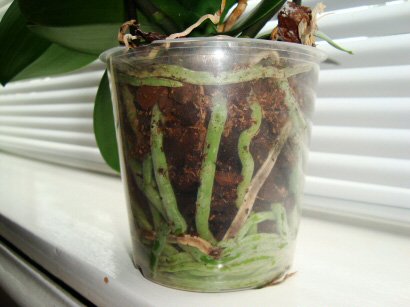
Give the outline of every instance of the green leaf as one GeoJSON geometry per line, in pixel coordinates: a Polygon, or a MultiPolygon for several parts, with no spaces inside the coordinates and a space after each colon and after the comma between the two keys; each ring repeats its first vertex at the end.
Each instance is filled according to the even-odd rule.
{"type": "MultiPolygon", "coordinates": [[[[214,14],[220,8],[221,0],[201,1],[172,0],[151,0],[156,6],[168,16],[183,30],[184,30],[188,27],[194,23],[202,16],[206,14],[214,14]]],[[[231,2],[237,2],[234,0],[228,0],[227,7],[228,8],[232,6],[231,2]]]]}
{"type": "Polygon", "coordinates": [[[0,54],[0,83],[4,85],[28,65],[38,58],[50,45],[50,42],[39,37],[28,30],[26,26],[26,21],[22,15],[16,2],[13,2],[0,22],[0,39],[1,43],[0,54]]]}
{"type": "Polygon", "coordinates": [[[78,52],[52,43],[51,45],[44,53],[12,79],[14,81],[39,77],[49,76],[69,72],[75,70],[84,66],[95,60],[96,56],[78,52]]]}
{"type": "Polygon", "coordinates": [[[152,0],[151,2],[169,17],[171,18],[173,22],[177,25],[180,31],[183,30],[193,23],[198,19],[193,13],[193,12],[188,9],[180,4],[177,0],[152,0]]]}
{"type": "Polygon", "coordinates": [[[140,25],[142,31],[147,32],[154,32],[161,33],[163,32],[161,28],[140,12],[139,11],[137,12],[138,16],[138,21],[140,25]]]}
{"type": "Polygon", "coordinates": [[[177,0],[182,6],[195,14],[196,14],[195,19],[196,19],[206,14],[212,14],[216,12],[216,11],[220,9],[221,1],[221,0],[196,1],[189,0],[177,0]]]}
{"type": "MultiPolygon", "coordinates": [[[[164,33],[169,34],[182,31],[184,30],[193,24],[202,16],[206,14],[213,14],[220,8],[221,0],[200,1],[174,0],[142,0],[138,2],[139,9],[147,15],[148,13],[153,16],[152,20],[153,20],[162,27],[164,33]],[[156,10],[162,12],[176,27],[176,29],[172,30],[168,27],[164,27],[162,20],[156,20],[155,13],[153,11],[149,11],[147,2],[151,3],[150,5],[156,8],[156,10]]],[[[212,29],[212,22],[206,21],[203,25],[199,27],[192,32],[191,36],[208,36],[217,32],[212,29]]],[[[225,13],[234,3],[238,2],[235,0],[227,0],[225,13]]]]}
{"type": "Polygon", "coordinates": [[[137,0],[136,4],[138,11],[150,18],[151,22],[162,29],[159,33],[169,34],[174,33],[179,31],[178,27],[163,11],[153,4],[151,0],[137,0]]]}
{"type": "Polygon", "coordinates": [[[244,20],[236,24],[230,32],[227,33],[230,35],[236,35],[242,32],[241,36],[254,37],[259,31],[282,7],[286,0],[262,0],[247,16],[244,20]],[[245,32],[248,31],[248,33],[245,32]]]}
{"type": "Polygon", "coordinates": [[[63,27],[54,27],[33,25],[28,27],[32,32],[44,38],[68,48],[81,52],[98,55],[110,48],[118,46],[117,36],[120,24],[94,24],[92,25],[73,26],[63,27]]]}
{"type": "Polygon", "coordinates": [[[66,26],[90,24],[117,23],[121,23],[125,21],[125,16],[124,1],[120,0],[66,0],[62,1],[50,0],[18,0],[19,5],[23,14],[31,23],[50,26],[66,26]]]}
{"type": "Polygon", "coordinates": [[[119,172],[120,170],[119,159],[114,120],[112,103],[111,102],[111,98],[107,72],[105,72],[99,86],[96,97],[95,102],[93,118],[94,118],[94,131],[98,147],[104,159],[110,167],[119,172]]]}

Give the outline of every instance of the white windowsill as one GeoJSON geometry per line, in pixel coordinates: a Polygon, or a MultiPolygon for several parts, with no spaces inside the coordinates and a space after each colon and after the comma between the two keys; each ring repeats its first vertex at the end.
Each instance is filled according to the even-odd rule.
{"type": "Polygon", "coordinates": [[[13,244],[40,265],[98,306],[155,306],[159,307],[210,306],[404,306],[410,306],[410,267],[407,262],[410,252],[410,237],[306,217],[302,219],[295,262],[297,274],[278,286],[261,289],[219,294],[206,294],[187,292],[170,289],[154,284],[144,279],[134,267],[130,257],[130,239],[122,186],[118,178],[91,173],[29,160],[0,153],[0,235],[13,244]],[[109,283],[103,282],[107,276],[109,283]]]}

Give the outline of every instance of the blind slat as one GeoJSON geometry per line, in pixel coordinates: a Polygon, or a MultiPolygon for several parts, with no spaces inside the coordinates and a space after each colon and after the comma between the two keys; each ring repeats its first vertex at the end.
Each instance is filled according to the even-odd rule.
{"type": "Polygon", "coordinates": [[[0,7],[6,6],[10,4],[11,4],[12,0],[0,0],[0,7]]]}
{"type": "Polygon", "coordinates": [[[384,129],[378,128],[374,129],[368,128],[346,127],[318,126],[314,126],[312,134],[311,150],[320,152],[337,153],[355,155],[362,155],[400,159],[410,159],[410,130],[398,129],[384,129]]]}
{"type": "Polygon", "coordinates": [[[309,156],[308,171],[309,176],[337,179],[355,182],[362,182],[380,185],[393,186],[405,188],[410,188],[410,160],[401,159],[385,158],[370,156],[364,156],[350,155],[316,152],[311,152],[309,156]]]}
{"type": "Polygon", "coordinates": [[[365,183],[350,181],[346,181],[334,179],[309,176],[306,178],[305,191],[306,195],[321,195],[321,196],[347,200],[360,201],[372,204],[381,204],[393,207],[398,207],[410,209],[410,189],[365,183]]]}
{"type": "Polygon", "coordinates": [[[0,116],[0,124],[5,126],[26,127],[40,128],[44,129],[57,130],[65,130],[77,132],[86,132],[93,133],[93,127],[92,118],[76,118],[38,117],[9,116],[0,116]]]}
{"type": "Polygon", "coordinates": [[[336,0],[325,0],[327,1],[319,0],[307,0],[303,1],[303,5],[306,5],[312,7],[321,2],[325,4],[326,6],[326,11],[330,11],[343,9],[362,6],[367,6],[372,5],[383,4],[388,1],[384,0],[342,0],[344,1],[336,0]]]}
{"type": "Polygon", "coordinates": [[[2,91],[0,89],[0,105],[20,105],[43,104],[53,104],[82,103],[90,103],[94,101],[96,95],[97,87],[93,86],[94,87],[82,88],[75,88],[63,90],[53,89],[47,91],[37,92],[23,93],[17,92],[3,95],[2,91]]]}
{"type": "Polygon", "coordinates": [[[410,34],[404,34],[400,35],[394,35],[390,36],[374,37],[357,41],[349,41],[340,43],[344,47],[354,52],[354,56],[340,51],[325,43],[317,47],[323,50],[328,54],[328,58],[338,63],[334,64],[323,63],[320,68],[325,69],[351,68],[358,67],[381,66],[406,65],[410,62],[410,34]]]}
{"type": "Polygon", "coordinates": [[[26,157],[30,159],[36,159],[41,161],[55,163],[66,166],[72,167],[104,173],[112,175],[117,174],[109,168],[105,162],[97,162],[85,160],[81,158],[73,158],[58,154],[59,153],[44,155],[43,151],[36,151],[31,148],[27,149],[12,145],[4,146],[4,150],[7,152],[26,157]]]}
{"type": "Polygon", "coordinates": [[[304,205],[303,209],[305,213],[310,214],[317,212],[319,212],[319,216],[323,216],[323,212],[330,213],[333,217],[341,216],[344,221],[354,219],[364,219],[364,225],[366,225],[366,221],[370,220],[377,221],[379,228],[382,224],[387,225],[389,230],[393,224],[395,227],[399,226],[408,231],[410,222],[410,216],[408,213],[408,208],[397,207],[393,206],[387,206],[383,204],[373,203],[362,201],[355,201],[350,199],[346,199],[327,197],[312,195],[305,195],[304,200],[304,205]]]}
{"type": "Polygon", "coordinates": [[[316,102],[316,109],[313,118],[314,125],[335,126],[377,127],[380,128],[395,128],[410,129],[410,122],[409,118],[410,110],[410,97],[401,98],[391,97],[353,98],[347,97],[339,98],[318,98],[316,102]]]}
{"type": "Polygon", "coordinates": [[[35,79],[27,81],[21,81],[12,83],[8,83],[4,88],[0,89],[0,94],[14,93],[17,92],[22,93],[43,91],[52,90],[56,88],[63,89],[81,88],[88,87],[94,87],[98,84],[101,79],[103,72],[101,71],[92,71],[78,74],[74,74],[66,76],[55,77],[51,77],[40,79],[35,79]]]}
{"type": "Polygon", "coordinates": [[[36,129],[31,127],[27,128],[15,127],[4,126],[0,126],[0,135],[19,137],[49,141],[61,143],[65,143],[85,146],[96,147],[96,143],[95,138],[93,133],[86,133],[67,131],[44,129],[36,129]]]}
{"type": "Polygon", "coordinates": [[[85,103],[83,104],[65,104],[43,105],[22,105],[4,106],[0,105],[0,116],[13,115],[26,116],[67,117],[73,117],[88,118],[92,117],[94,104],[92,103],[85,103]]]}
{"type": "Polygon", "coordinates": [[[101,163],[105,163],[102,158],[97,148],[93,148],[85,146],[61,143],[52,142],[40,140],[28,139],[2,135],[0,138],[0,145],[5,148],[10,147],[20,148],[22,151],[27,150],[34,150],[37,152],[44,154],[44,158],[48,155],[57,155],[78,159],[83,159],[89,161],[101,163]]]}
{"type": "Polygon", "coordinates": [[[348,95],[354,97],[406,97],[410,96],[410,65],[404,65],[400,66],[375,67],[365,68],[353,68],[333,70],[323,70],[320,75],[320,80],[318,88],[318,95],[321,97],[342,97],[348,95]]]}
{"type": "Polygon", "coordinates": [[[333,38],[339,38],[365,36],[384,36],[397,34],[408,33],[410,28],[410,20],[409,16],[410,8],[410,2],[404,2],[399,4],[379,6],[357,11],[329,15],[319,20],[318,25],[321,31],[333,38]]]}
{"type": "Polygon", "coordinates": [[[0,22],[1,20],[5,14],[10,5],[10,3],[8,3],[12,1],[2,1],[1,3],[0,1],[0,22]]]}

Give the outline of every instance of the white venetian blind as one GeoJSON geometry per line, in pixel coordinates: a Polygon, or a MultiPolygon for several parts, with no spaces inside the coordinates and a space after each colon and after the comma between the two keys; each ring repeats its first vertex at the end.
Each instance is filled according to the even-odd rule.
{"type": "MultiPolygon", "coordinates": [[[[321,30],[355,53],[353,57],[320,43],[319,48],[326,50],[330,59],[339,65],[323,63],[320,80],[305,193],[305,208],[381,219],[401,223],[410,223],[410,1],[387,2],[380,0],[345,1],[330,0],[324,1],[331,16],[324,17],[318,22],[321,30]]],[[[92,117],[93,101],[104,66],[98,61],[81,70],[64,76],[11,83],[0,90],[0,150],[41,160],[108,173],[112,173],[101,157],[96,146],[92,130],[92,117]]],[[[0,18],[4,13],[9,0],[0,0],[0,18]]],[[[307,5],[314,6],[318,1],[303,1],[307,5]]]]}
{"type": "Polygon", "coordinates": [[[73,73],[62,76],[11,83],[0,90],[0,150],[38,159],[97,171],[112,173],[110,169],[105,163],[100,154],[96,144],[93,132],[93,123],[92,118],[94,101],[99,81],[102,77],[104,64],[96,62],[85,68],[73,73]]]}
{"type": "MultiPolygon", "coordinates": [[[[404,223],[410,223],[410,1],[395,1],[389,2],[373,0],[361,1],[327,1],[327,10],[335,12],[330,16],[324,17],[319,22],[321,30],[333,38],[338,39],[343,46],[354,51],[353,56],[338,51],[326,45],[320,45],[338,65],[323,64],[319,84],[307,182],[305,190],[305,200],[308,208],[322,210],[335,211],[404,223]]],[[[320,1],[304,1],[310,5],[320,1]]]]}

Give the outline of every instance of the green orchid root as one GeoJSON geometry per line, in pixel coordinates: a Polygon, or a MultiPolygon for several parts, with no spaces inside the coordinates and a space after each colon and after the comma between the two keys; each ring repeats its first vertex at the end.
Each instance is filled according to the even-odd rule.
{"type": "Polygon", "coordinates": [[[128,87],[124,87],[123,92],[123,98],[124,104],[126,108],[126,112],[127,118],[135,134],[139,134],[137,129],[138,125],[137,110],[134,104],[134,98],[131,92],[128,87]]]}
{"type": "MultiPolygon", "coordinates": [[[[148,231],[152,231],[153,229],[146,215],[141,207],[137,202],[133,201],[131,203],[131,210],[134,218],[139,227],[143,230],[148,231]]],[[[139,164],[134,162],[130,164],[131,166],[131,171],[133,175],[133,177],[136,183],[140,188],[140,189],[143,188],[142,184],[142,180],[140,176],[142,175],[142,170],[139,164]]]]}
{"type": "Polygon", "coordinates": [[[152,227],[149,221],[148,220],[146,215],[142,209],[138,204],[134,203],[132,203],[131,208],[132,213],[135,220],[139,227],[143,230],[147,231],[151,231],[152,229],[152,227]]]}
{"type": "Polygon", "coordinates": [[[162,202],[161,196],[160,196],[157,188],[156,183],[153,179],[153,166],[152,159],[151,155],[147,155],[143,162],[142,170],[143,172],[143,188],[140,190],[145,191],[146,196],[152,205],[153,205],[157,212],[161,213],[161,215],[165,218],[167,217],[162,202]]]}
{"type": "Polygon", "coordinates": [[[288,121],[281,130],[281,133],[268,154],[268,156],[257,172],[252,180],[250,185],[244,197],[244,202],[239,209],[235,217],[225,235],[224,238],[225,239],[235,238],[238,233],[245,223],[251,213],[258,194],[263,185],[270,173],[273,168],[282,149],[290,134],[291,129],[291,125],[288,121]]]}
{"type": "MultiPolygon", "coordinates": [[[[262,111],[261,107],[257,101],[252,101],[250,106],[252,113],[251,117],[252,119],[252,126],[241,134],[239,138],[238,145],[238,151],[240,160],[242,165],[242,169],[241,174],[243,179],[239,184],[237,190],[237,196],[236,205],[239,209],[243,202],[246,193],[252,178],[254,170],[254,162],[252,156],[250,152],[250,144],[252,140],[255,136],[258,133],[262,118],[262,111]]],[[[256,98],[252,94],[250,99],[254,100],[256,98]]]]}
{"type": "Polygon", "coordinates": [[[216,162],[221,138],[224,128],[225,122],[227,118],[227,100],[221,93],[217,93],[213,98],[213,105],[212,112],[208,127],[204,149],[204,159],[202,163],[202,168],[200,174],[200,185],[198,191],[196,206],[196,214],[195,219],[197,231],[201,237],[213,243],[217,242],[209,229],[209,218],[213,185],[215,174],[216,162]]]}
{"type": "Polygon", "coordinates": [[[318,31],[316,31],[314,35],[318,38],[319,38],[325,41],[335,48],[339,50],[343,51],[350,54],[353,54],[353,51],[349,50],[345,48],[344,48],[335,42],[328,36],[322,32],[318,31]]]}
{"type": "Polygon", "coordinates": [[[162,200],[163,208],[167,217],[167,221],[170,223],[170,227],[173,233],[178,234],[186,233],[187,228],[187,224],[178,209],[177,203],[171,182],[169,178],[168,167],[165,154],[163,150],[163,134],[161,129],[162,114],[157,104],[152,109],[151,132],[151,151],[155,177],[160,195],[162,200]]]}
{"type": "Polygon", "coordinates": [[[285,103],[288,109],[289,115],[291,122],[295,125],[297,130],[303,130],[307,129],[307,125],[304,117],[302,112],[296,99],[292,93],[292,90],[287,80],[280,80],[278,83],[279,87],[285,94],[285,103]]]}
{"type": "Polygon", "coordinates": [[[140,86],[144,85],[151,86],[156,86],[175,87],[182,87],[183,85],[181,82],[169,79],[163,78],[152,78],[150,77],[138,79],[124,74],[120,74],[118,77],[120,82],[129,84],[135,86],[140,86]]]}
{"type": "Polygon", "coordinates": [[[154,275],[156,272],[159,260],[159,258],[165,247],[167,241],[167,237],[169,233],[169,228],[164,222],[159,228],[157,232],[157,236],[155,241],[154,242],[151,251],[151,257],[150,266],[153,273],[154,275]]]}
{"type": "Polygon", "coordinates": [[[273,78],[285,80],[291,76],[311,70],[312,64],[303,64],[293,67],[285,68],[281,69],[270,66],[264,66],[259,64],[246,68],[241,68],[231,72],[224,72],[216,73],[204,71],[196,71],[188,69],[178,65],[173,65],[159,64],[151,66],[149,70],[145,70],[133,71],[130,76],[120,76],[120,81],[133,85],[144,85],[176,87],[181,86],[181,82],[199,85],[216,85],[218,86],[246,82],[263,78],[273,78]]]}
{"type": "Polygon", "coordinates": [[[138,188],[143,191],[148,200],[156,210],[159,213],[166,219],[166,215],[163,208],[162,201],[156,186],[155,182],[147,178],[151,177],[152,179],[152,175],[147,175],[146,164],[150,164],[152,167],[151,156],[150,154],[144,161],[145,167],[142,167],[141,164],[134,160],[129,162],[134,180],[138,188]],[[142,172],[144,168],[145,172],[142,172]]]}
{"type": "MultiPolygon", "coordinates": [[[[248,234],[239,240],[232,239],[219,242],[218,245],[223,251],[219,259],[212,259],[195,251],[189,250],[185,250],[176,254],[169,255],[164,252],[161,256],[158,265],[156,276],[159,280],[180,287],[208,291],[218,291],[226,289],[255,287],[255,285],[263,285],[279,277],[283,274],[283,270],[284,262],[288,256],[287,243],[282,237],[275,234],[262,233],[258,234],[248,234]],[[211,276],[219,276],[217,282],[211,276]]],[[[274,218],[273,212],[262,212],[257,214],[256,218],[249,221],[256,225],[260,222],[274,218]]]]}

